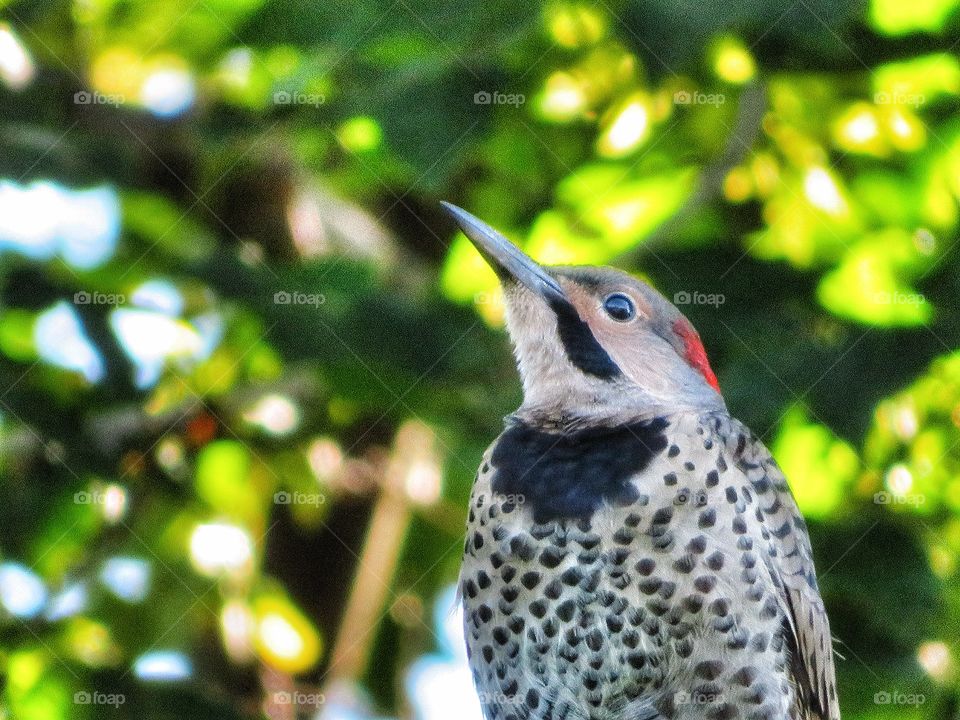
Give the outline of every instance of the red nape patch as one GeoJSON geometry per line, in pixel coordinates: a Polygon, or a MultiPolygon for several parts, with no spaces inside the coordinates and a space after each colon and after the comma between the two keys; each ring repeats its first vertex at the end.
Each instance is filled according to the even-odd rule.
{"type": "Polygon", "coordinates": [[[705,349],[696,331],[688,321],[678,319],[673,325],[674,330],[684,343],[685,349],[685,360],[704,377],[707,382],[720,393],[720,388],[716,377],[709,364],[705,349]]]}

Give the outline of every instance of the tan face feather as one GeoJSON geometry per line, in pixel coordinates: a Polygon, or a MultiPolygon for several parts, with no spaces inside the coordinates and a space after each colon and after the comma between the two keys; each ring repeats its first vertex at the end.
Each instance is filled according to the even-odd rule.
{"type": "Polygon", "coordinates": [[[679,325],[689,326],[689,322],[671,303],[645,283],[625,273],[603,268],[556,268],[556,272],[567,297],[592,334],[630,382],[652,401],[706,407],[723,402],[702,370],[689,362],[686,341],[673,330],[679,325]],[[637,315],[628,321],[614,319],[604,308],[604,300],[616,292],[630,298],[637,315]]]}

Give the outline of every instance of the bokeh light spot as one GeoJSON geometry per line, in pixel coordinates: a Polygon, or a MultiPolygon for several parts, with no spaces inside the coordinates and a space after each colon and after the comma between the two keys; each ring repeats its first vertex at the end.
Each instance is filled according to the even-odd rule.
{"type": "Polygon", "coordinates": [[[193,76],[183,68],[166,68],[153,71],[145,77],[140,91],[139,98],[144,107],[156,116],[163,118],[170,118],[178,116],[191,107],[195,97],[195,88],[193,76]]]}
{"type": "Polygon", "coordinates": [[[300,413],[297,407],[288,397],[277,394],[268,394],[259,399],[243,416],[246,421],[261,428],[270,435],[279,436],[287,435],[298,426],[300,419],[300,413]]]}
{"type": "Polygon", "coordinates": [[[88,339],[75,309],[62,300],[37,318],[34,327],[34,342],[41,358],[55,366],[80,372],[88,382],[97,382],[103,378],[105,370],[99,351],[88,339]]]}
{"type": "Polygon", "coordinates": [[[6,562],[0,565],[0,604],[12,615],[19,618],[32,618],[41,612],[47,601],[47,590],[42,580],[30,569],[18,562],[6,562]]]}
{"type": "Polygon", "coordinates": [[[117,597],[126,602],[134,604],[142,602],[146,597],[150,587],[151,573],[151,567],[149,563],[139,558],[123,557],[115,557],[107,559],[100,572],[100,579],[109,590],[117,597]]]}
{"type": "Polygon", "coordinates": [[[199,524],[193,532],[190,539],[190,556],[195,569],[203,575],[214,577],[227,573],[234,573],[249,570],[252,562],[253,550],[251,538],[245,530],[237,526],[224,523],[199,524]]]}
{"type": "Polygon", "coordinates": [[[383,135],[381,127],[374,118],[367,116],[358,116],[345,121],[337,131],[337,138],[344,147],[353,152],[368,152],[374,150],[381,144],[383,135]]]}
{"type": "Polygon", "coordinates": [[[635,149],[648,137],[650,129],[650,122],[648,104],[641,95],[634,95],[624,103],[611,120],[598,141],[598,152],[602,155],[609,157],[620,157],[628,154],[635,149]]]}
{"type": "Polygon", "coordinates": [[[846,205],[836,181],[825,168],[814,167],[807,171],[804,178],[804,191],[809,201],[816,207],[831,215],[838,215],[844,212],[846,205]]]}
{"type": "Polygon", "coordinates": [[[6,23],[0,23],[0,79],[9,87],[15,90],[21,89],[30,83],[35,73],[35,68],[30,55],[17,36],[6,23]]]}
{"type": "Polygon", "coordinates": [[[192,673],[192,666],[189,660],[184,654],[174,651],[151,651],[137,658],[133,666],[135,676],[142,680],[156,682],[168,682],[188,679],[192,673]]]}

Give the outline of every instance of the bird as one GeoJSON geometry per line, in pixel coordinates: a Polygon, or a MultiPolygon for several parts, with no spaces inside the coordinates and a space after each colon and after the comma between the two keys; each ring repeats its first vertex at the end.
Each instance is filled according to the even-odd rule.
{"type": "Polygon", "coordinates": [[[507,328],[522,383],[523,401],[483,456],[471,492],[459,585],[469,664],[485,720],[836,720],[840,717],[830,626],[816,578],[808,531],[782,471],[764,444],[728,411],[700,337],[688,319],[654,287],[625,272],[608,267],[540,265],[492,227],[454,204],[442,205],[496,273],[502,287],[507,328]]]}

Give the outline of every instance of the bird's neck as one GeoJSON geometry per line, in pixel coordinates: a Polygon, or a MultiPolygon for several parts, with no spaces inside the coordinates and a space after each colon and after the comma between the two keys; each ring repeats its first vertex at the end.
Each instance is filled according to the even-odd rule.
{"type": "Polygon", "coordinates": [[[622,393],[614,399],[596,396],[555,398],[547,402],[526,402],[507,419],[558,432],[566,432],[588,427],[617,427],[660,418],[668,418],[680,415],[700,415],[727,411],[722,399],[707,406],[701,402],[691,403],[667,401],[638,393],[622,393]]]}

